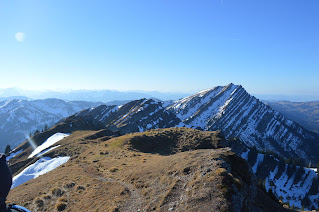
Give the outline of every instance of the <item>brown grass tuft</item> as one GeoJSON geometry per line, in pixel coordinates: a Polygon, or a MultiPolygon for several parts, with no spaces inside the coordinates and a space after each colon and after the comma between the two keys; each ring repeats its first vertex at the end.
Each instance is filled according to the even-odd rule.
{"type": "Polygon", "coordinates": [[[66,193],[59,188],[57,187],[53,188],[51,190],[52,195],[58,197],[60,197],[64,195],[62,194],[66,193]]]}
{"type": "Polygon", "coordinates": [[[44,206],[44,202],[43,199],[42,199],[39,197],[38,197],[34,200],[34,204],[35,204],[37,208],[42,208],[44,206]]]}
{"type": "Polygon", "coordinates": [[[68,199],[65,197],[61,197],[57,200],[60,202],[68,202],[68,199]]]}
{"type": "Polygon", "coordinates": [[[64,188],[71,188],[75,186],[75,183],[73,182],[71,182],[66,184],[65,183],[64,188]]]}
{"type": "Polygon", "coordinates": [[[67,205],[66,203],[62,202],[57,202],[55,206],[55,209],[58,211],[62,211],[66,209],[67,205]]]}
{"type": "Polygon", "coordinates": [[[52,198],[51,195],[44,195],[43,198],[45,200],[50,200],[52,198]]]}
{"type": "Polygon", "coordinates": [[[114,167],[112,167],[111,169],[110,167],[110,172],[114,173],[114,172],[118,171],[118,168],[114,167]]]}
{"type": "Polygon", "coordinates": [[[85,190],[85,187],[79,185],[76,187],[76,190],[79,190],[77,191],[81,190],[85,190]]]}

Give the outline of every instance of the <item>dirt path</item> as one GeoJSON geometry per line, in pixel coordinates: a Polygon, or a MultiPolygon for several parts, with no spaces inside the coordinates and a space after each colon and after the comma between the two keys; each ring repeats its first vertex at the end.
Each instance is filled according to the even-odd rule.
{"type": "Polygon", "coordinates": [[[95,170],[87,164],[81,164],[80,166],[84,169],[86,173],[90,174],[92,177],[97,179],[103,182],[108,182],[117,183],[121,185],[126,188],[130,197],[129,198],[124,204],[119,206],[119,211],[128,211],[132,212],[137,211],[146,211],[142,209],[142,208],[145,202],[144,198],[132,184],[129,184],[122,181],[116,180],[112,178],[108,177],[103,177],[100,173],[96,171],[92,171],[93,170],[95,170]],[[89,171],[87,170],[91,170],[91,171],[89,171]]]}
{"type": "Polygon", "coordinates": [[[129,200],[126,201],[124,205],[121,205],[120,210],[121,211],[143,211],[142,206],[143,206],[145,201],[143,196],[141,195],[140,194],[134,186],[121,181],[116,180],[112,178],[99,176],[97,176],[95,177],[104,182],[111,182],[118,183],[125,187],[128,191],[130,196],[129,200]]]}

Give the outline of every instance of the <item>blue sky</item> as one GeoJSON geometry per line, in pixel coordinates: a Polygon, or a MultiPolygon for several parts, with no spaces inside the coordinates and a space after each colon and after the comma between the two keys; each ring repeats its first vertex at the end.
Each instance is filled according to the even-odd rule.
{"type": "Polygon", "coordinates": [[[150,0],[93,0],[89,1],[73,0],[0,0],[0,88],[17,87],[28,89],[97,89],[179,91],[190,92],[230,83],[241,84],[251,93],[267,94],[306,95],[319,95],[319,12],[319,0],[313,0],[150,0]]]}

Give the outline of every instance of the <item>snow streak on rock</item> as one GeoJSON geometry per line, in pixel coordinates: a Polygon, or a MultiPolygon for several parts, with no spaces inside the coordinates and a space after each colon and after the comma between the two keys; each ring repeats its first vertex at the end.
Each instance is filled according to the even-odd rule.
{"type": "Polygon", "coordinates": [[[313,145],[319,145],[315,142],[316,136],[297,124],[287,119],[281,114],[275,111],[265,104],[254,97],[248,94],[242,86],[230,84],[227,86],[219,86],[212,89],[203,91],[175,102],[166,109],[175,112],[176,116],[180,118],[183,122],[195,128],[199,128],[205,130],[221,130],[227,138],[231,138],[238,137],[249,146],[253,146],[260,150],[270,150],[288,157],[298,156],[307,160],[319,158],[312,153],[313,145]]]}
{"type": "Polygon", "coordinates": [[[179,127],[183,126],[206,130],[221,130],[226,138],[239,138],[247,145],[263,151],[272,151],[287,157],[299,157],[306,160],[319,161],[319,156],[315,150],[319,146],[318,137],[297,124],[287,119],[281,114],[275,111],[265,104],[247,93],[243,87],[239,85],[230,84],[226,86],[218,86],[214,88],[202,91],[193,95],[174,102],[171,101],[163,102],[150,99],[144,99],[133,101],[121,106],[100,106],[96,108],[83,111],[77,115],[90,117],[101,122],[108,128],[112,130],[119,130],[123,133],[140,132],[151,129],[170,127],[179,127]]]}
{"type": "Polygon", "coordinates": [[[300,208],[304,207],[308,209],[318,208],[319,200],[318,176],[314,170],[307,168],[285,164],[284,161],[279,160],[273,156],[268,154],[260,154],[255,151],[249,150],[242,152],[241,157],[247,160],[251,167],[253,171],[259,179],[264,179],[264,186],[267,191],[272,190],[276,197],[284,202],[289,202],[289,206],[293,206],[300,208]]]}
{"type": "Polygon", "coordinates": [[[88,110],[84,110],[76,116],[82,116],[91,117],[101,122],[108,128],[112,130],[119,130],[123,133],[140,132],[151,129],[163,128],[172,127],[179,125],[185,126],[173,113],[165,109],[162,102],[150,99],[143,99],[139,100],[133,101],[121,106],[101,106],[94,109],[90,111],[88,110]]]}

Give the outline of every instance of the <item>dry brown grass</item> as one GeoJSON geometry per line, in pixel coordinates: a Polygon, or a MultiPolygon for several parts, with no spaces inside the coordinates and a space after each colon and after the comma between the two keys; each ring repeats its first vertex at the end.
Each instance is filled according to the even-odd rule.
{"type": "Polygon", "coordinates": [[[54,187],[56,188],[52,188],[51,191],[52,195],[57,197],[61,197],[65,192],[60,188],[54,187]]]}
{"type": "Polygon", "coordinates": [[[61,197],[57,200],[60,202],[68,202],[68,199],[65,197],[61,197]]]}
{"type": "MultiPolygon", "coordinates": [[[[188,151],[197,139],[207,139],[212,138],[212,143],[219,141],[220,137],[214,137],[215,133],[203,132],[192,130],[171,128],[171,129],[149,131],[141,134],[129,134],[125,136],[104,141],[100,140],[93,142],[83,138],[91,135],[95,132],[75,132],[62,143],[61,147],[49,154],[53,156],[72,152],[72,158],[64,165],[47,174],[39,177],[15,188],[10,193],[7,199],[21,205],[26,205],[34,211],[135,211],[139,209],[149,211],[167,211],[172,208],[179,211],[226,211],[231,210],[231,202],[226,195],[231,191],[230,187],[234,184],[241,187],[245,186],[246,181],[240,181],[243,177],[236,173],[227,173],[226,169],[222,168],[223,163],[229,163],[233,154],[228,149],[220,148],[215,150],[209,149],[203,149],[188,151]],[[137,139],[142,137],[146,142],[153,141],[157,134],[168,138],[172,137],[175,132],[180,139],[176,148],[174,147],[170,154],[140,152],[131,144],[137,139]],[[187,144],[187,149],[180,148],[183,142],[187,144]],[[52,198],[43,198],[48,195],[52,198]],[[183,133],[188,134],[183,138],[183,133]],[[185,138],[191,138],[188,142],[185,138]],[[35,200],[41,201],[36,203],[35,200]]],[[[237,167],[243,162],[239,161],[237,167]]]]}
{"type": "Polygon", "coordinates": [[[55,205],[55,209],[58,211],[62,211],[66,209],[67,205],[65,202],[57,202],[55,205]]]}
{"type": "Polygon", "coordinates": [[[110,172],[114,173],[114,172],[118,171],[118,168],[114,167],[112,167],[111,169],[110,167],[110,172]]]}

